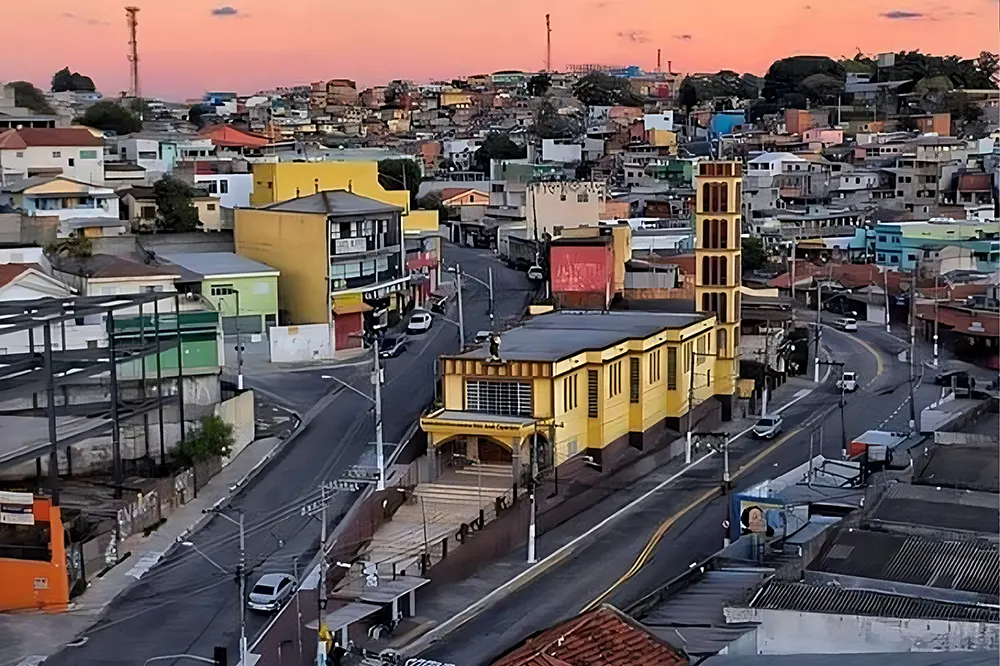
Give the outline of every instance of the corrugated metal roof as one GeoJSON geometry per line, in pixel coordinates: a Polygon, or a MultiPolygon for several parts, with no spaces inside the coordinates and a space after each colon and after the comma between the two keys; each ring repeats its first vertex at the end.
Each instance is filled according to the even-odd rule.
{"type": "Polygon", "coordinates": [[[965,532],[990,536],[1000,532],[1000,513],[995,494],[907,484],[891,484],[881,493],[876,501],[866,503],[866,519],[871,523],[890,523],[913,525],[926,529],[948,530],[954,532],[965,532]]]}
{"type": "Polygon", "coordinates": [[[1000,551],[997,544],[978,539],[960,540],[940,540],[916,536],[908,536],[854,529],[840,531],[808,569],[810,570],[938,588],[959,590],[996,596],[1000,587],[1000,551]]]}
{"type": "Polygon", "coordinates": [[[1000,610],[992,607],[952,604],[917,598],[897,596],[869,591],[845,589],[832,585],[819,586],[802,583],[772,582],[764,587],[750,605],[752,608],[881,617],[904,619],[945,619],[1000,623],[1000,610]]]}
{"type": "Polygon", "coordinates": [[[995,666],[1000,660],[1000,652],[903,652],[899,653],[853,653],[774,655],[718,655],[702,662],[703,666],[843,666],[848,663],[852,666],[995,666]]]}
{"type": "Polygon", "coordinates": [[[772,569],[724,569],[708,571],[697,581],[648,611],[640,619],[648,628],[662,638],[682,647],[688,654],[714,654],[756,626],[755,624],[727,624],[723,609],[727,603],[741,598],[750,590],[758,586],[765,577],[773,573],[772,569]]]}

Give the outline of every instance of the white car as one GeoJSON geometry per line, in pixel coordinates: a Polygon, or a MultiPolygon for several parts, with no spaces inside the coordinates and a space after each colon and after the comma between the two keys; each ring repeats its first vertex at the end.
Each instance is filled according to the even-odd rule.
{"type": "Polygon", "coordinates": [[[857,332],[858,328],[857,321],[852,318],[842,318],[835,322],[836,327],[843,331],[848,332],[857,332]]]}
{"type": "Polygon", "coordinates": [[[766,415],[761,417],[753,427],[752,432],[755,437],[761,439],[772,439],[781,432],[783,425],[783,421],[781,417],[776,415],[766,415]]]}
{"type": "Polygon", "coordinates": [[[409,334],[419,334],[428,331],[431,327],[433,319],[431,313],[425,310],[414,310],[408,323],[406,331],[409,334]]]}
{"type": "Polygon", "coordinates": [[[250,609],[263,612],[272,612],[278,610],[293,594],[297,584],[296,578],[288,574],[276,573],[270,573],[262,576],[251,589],[248,599],[247,604],[250,609]]]}
{"type": "Polygon", "coordinates": [[[857,380],[857,376],[855,372],[848,372],[844,371],[841,378],[836,385],[838,389],[847,392],[852,392],[856,391],[858,387],[857,380]]]}
{"type": "Polygon", "coordinates": [[[544,271],[540,266],[534,265],[528,269],[527,274],[528,279],[534,281],[540,281],[544,280],[544,271]]]}

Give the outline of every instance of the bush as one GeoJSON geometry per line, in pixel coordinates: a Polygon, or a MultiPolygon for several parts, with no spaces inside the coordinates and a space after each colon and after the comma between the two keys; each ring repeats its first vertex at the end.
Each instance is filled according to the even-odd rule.
{"type": "Polygon", "coordinates": [[[215,414],[202,418],[200,427],[179,443],[174,453],[175,457],[187,467],[213,458],[226,456],[231,450],[234,443],[234,427],[215,414]]]}

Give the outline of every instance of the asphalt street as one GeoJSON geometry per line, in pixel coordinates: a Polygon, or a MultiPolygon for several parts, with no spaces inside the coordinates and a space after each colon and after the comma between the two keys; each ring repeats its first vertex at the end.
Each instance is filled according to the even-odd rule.
{"type": "MultiPolygon", "coordinates": [[[[692,562],[704,560],[722,547],[726,503],[716,490],[721,489],[722,458],[715,455],[613,523],[569,559],[479,615],[424,652],[421,657],[467,666],[487,664],[532,634],[575,615],[610,590],[604,599],[622,609],[685,571],[692,562]],[[673,520],[639,572],[620,584],[615,585],[632,566],[659,526],[673,520]]],[[[861,375],[863,388],[847,397],[844,418],[849,439],[889,418],[888,427],[904,428],[910,415],[907,408],[909,367],[894,356],[903,348],[897,339],[866,326],[856,335],[827,330],[822,338],[833,358],[861,375]]],[[[810,433],[819,438],[819,427],[822,422],[822,442],[816,448],[832,459],[841,457],[842,441],[839,395],[832,383],[839,369],[834,368],[829,382],[782,413],[786,427],[777,447],[743,437],[731,447],[731,464],[736,492],[804,463],[810,455],[810,433]]],[[[579,516],[539,538],[539,555],[541,559],[597,521],[596,517],[579,516]]],[[[928,382],[917,389],[917,406],[924,407],[938,397],[939,391],[928,382]]]]}
{"type": "MultiPolygon", "coordinates": [[[[185,653],[210,657],[215,645],[228,645],[231,663],[238,660],[240,600],[234,572],[239,560],[238,529],[229,521],[216,516],[190,538],[201,554],[190,547],[176,545],[161,562],[114,602],[100,622],[85,633],[87,640],[81,647],[67,647],[46,661],[50,666],[134,666],[151,657],[185,653]]],[[[338,370],[278,373],[267,378],[269,390],[313,404],[334,389],[340,393],[233,499],[226,513],[234,518],[242,510],[246,526],[247,564],[253,568],[249,583],[265,572],[292,572],[296,562],[304,568],[318,548],[320,521],[299,515],[302,503],[316,499],[321,482],[339,477],[348,466],[354,465],[374,437],[370,402],[320,376],[335,373],[362,391],[370,391],[365,368],[356,366],[338,370]]],[[[384,435],[387,442],[397,442],[432,400],[434,358],[457,350],[457,329],[439,318],[429,332],[414,338],[408,351],[385,363],[384,410],[384,435]]],[[[507,269],[488,252],[445,245],[444,256],[447,263],[461,262],[464,272],[486,281],[488,266],[493,266],[497,316],[503,320],[519,315],[532,288],[524,274],[507,269]]],[[[489,325],[487,289],[469,279],[465,285],[465,317],[467,338],[489,325]]],[[[346,493],[335,495],[329,513],[333,524],[347,511],[355,495],[346,493]]],[[[251,645],[269,617],[247,611],[247,637],[251,645]]]]}

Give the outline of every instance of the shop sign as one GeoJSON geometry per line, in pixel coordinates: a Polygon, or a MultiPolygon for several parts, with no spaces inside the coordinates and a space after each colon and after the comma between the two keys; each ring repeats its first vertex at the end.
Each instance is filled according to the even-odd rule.
{"type": "Polygon", "coordinates": [[[434,425],[466,430],[484,431],[495,432],[518,432],[523,426],[519,424],[484,422],[462,422],[446,421],[433,419],[429,421],[434,425]]]}
{"type": "Polygon", "coordinates": [[[32,493],[4,491],[0,491],[0,523],[19,525],[34,525],[33,506],[34,499],[32,493]]]}

